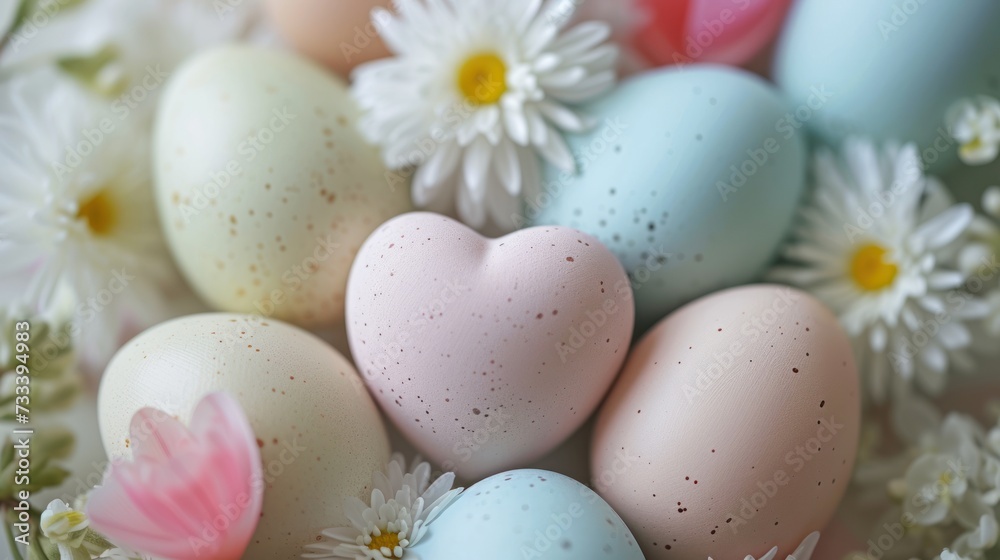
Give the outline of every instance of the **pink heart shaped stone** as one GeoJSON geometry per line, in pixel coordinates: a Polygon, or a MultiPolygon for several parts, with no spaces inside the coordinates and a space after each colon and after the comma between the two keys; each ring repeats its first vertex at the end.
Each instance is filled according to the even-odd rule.
{"type": "Polygon", "coordinates": [[[497,239],[487,239],[452,219],[432,213],[411,213],[391,219],[368,238],[353,264],[347,290],[347,323],[350,346],[359,370],[377,402],[412,444],[438,464],[467,478],[478,479],[527,464],[553,450],[589,418],[611,386],[626,357],[633,331],[634,307],[630,282],[615,256],[594,238],[570,228],[534,227],[497,239]]]}

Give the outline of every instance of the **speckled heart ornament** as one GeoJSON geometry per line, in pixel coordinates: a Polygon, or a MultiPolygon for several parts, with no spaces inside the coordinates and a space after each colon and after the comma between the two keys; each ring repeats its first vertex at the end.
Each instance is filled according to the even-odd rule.
{"type": "Polygon", "coordinates": [[[368,238],[353,265],[348,283],[347,308],[349,340],[357,365],[377,402],[409,440],[436,463],[465,477],[477,479],[533,461],[555,448],[589,417],[608,390],[624,360],[633,331],[634,307],[630,282],[616,258],[594,238],[573,229],[554,227],[529,228],[498,239],[486,239],[454,220],[430,213],[411,213],[390,220],[368,238]]]}

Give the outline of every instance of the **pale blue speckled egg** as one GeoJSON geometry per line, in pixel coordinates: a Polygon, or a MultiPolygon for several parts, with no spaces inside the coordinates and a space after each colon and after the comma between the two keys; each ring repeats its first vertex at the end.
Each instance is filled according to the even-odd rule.
{"type": "Polygon", "coordinates": [[[769,264],[789,228],[804,186],[806,162],[805,129],[797,127],[790,107],[766,81],[738,69],[712,65],[693,65],[644,73],[622,84],[615,92],[582,109],[600,122],[590,133],[568,139],[580,167],[576,176],[548,168],[542,192],[526,194],[525,219],[532,225],[556,224],[578,229],[595,236],[618,256],[631,278],[635,296],[638,329],[643,330],[675,308],[702,295],[755,280],[769,264]]]}
{"type": "Polygon", "coordinates": [[[964,0],[957,2],[934,0],[801,0],[791,12],[775,60],[775,79],[794,105],[820,105],[807,124],[825,141],[834,145],[853,133],[881,140],[916,141],[926,161],[939,171],[952,166],[957,161],[955,144],[951,141],[944,119],[947,109],[958,99],[979,94],[1000,96],[1000,3],[995,0],[964,0]]]}
{"type": "Polygon", "coordinates": [[[481,481],[470,488],[430,525],[427,536],[406,553],[415,560],[503,560],[526,559],[562,560],[644,560],[643,555],[629,530],[616,512],[593,491],[573,479],[549,471],[529,469],[506,472],[481,481]]]}

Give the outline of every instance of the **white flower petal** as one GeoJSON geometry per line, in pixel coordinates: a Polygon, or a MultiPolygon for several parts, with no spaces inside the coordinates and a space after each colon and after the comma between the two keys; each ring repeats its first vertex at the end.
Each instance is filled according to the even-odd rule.
{"type": "Polygon", "coordinates": [[[305,547],[308,552],[302,557],[311,558],[339,558],[353,560],[380,560],[406,557],[406,550],[416,545],[427,532],[427,526],[462,493],[462,489],[451,490],[455,477],[453,473],[449,473],[430,483],[431,466],[424,462],[415,462],[408,473],[405,469],[405,461],[401,454],[394,454],[383,472],[373,473],[373,490],[370,506],[354,498],[346,499],[344,513],[351,519],[353,526],[328,529],[320,533],[331,542],[308,543],[305,547]],[[369,546],[375,537],[394,533],[399,544],[391,549],[382,546],[379,550],[371,550],[369,546]],[[431,510],[427,511],[423,507],[425,497],[434,499],[431,510]]]}
{"type": "MultiPolygon", "coordinates": [[[[973,223],[971,206],[954,203],[941,182],[924,176],[916,145],[877,147],[866,139],[848,139],[837,156],[821,150],[813,161],[816,189],[793,231],[795,237],[782,252],[789,262],[776,269],[770,276],[808,290],[831,306],[850,335],[865,342],[856,345],[858,366],[867,379],[866,388],[877,402],[891,393],[886,389],[916,379],[923,387],[941,389],[951,366],[969,365],[969,353],[957,351],[969,345],[967,322],[984,307],[978,297],[960,293],[966,277],[956,264],[973,223]],[[873,245],[891,270],[874,272],[885,275],[886,283],[873,288],[856,275],[854,260],[873,245]],[[868,214],[876,203],[882,210],[880,215],[868,214]]],[[[972,252],[966,252],[963,271],[971,271],[972,252]]]]}
{"type": "Polygon", "coordinates": [[[910,237],[923,246],[934,248],[940,248],[955,240],[971,224],[974,214],[970,204],[959,204],[936,216],[923,224],[910,237]]]}
{"type": "Polygon", "coordinates": [[[443,0],[399,0],[396,14],[378,8],[373,14],[381,34],[395,56],[356,67],[352,93],[364,112],[358,124],[365,138],[380,146],[385,161],[395,169],[418,165],[413,186],[415,202],[438,204],[441,193],[450,192],[456,199],[459,216],[483,227],[486,217],[505,215],[513,202],[509,196],[524,194],[528,176],[536,176],[525,168],[526,158],[511,156],[524,148],[565,170],[574,170],[573,159],[561,132],[581,132],[594,124],[563,104],[587,102],[611,88],[615,82],[616,48],[606,42],[610,35],[608,24],[596,22],[567,27],[579,3],[575,0],[512,0],[496,3],[443,0]],[[495,53],[504,67],[506,89],[496,103],[470,106],[456,82],[462,65],[484,52],[495,53]],[[452,174],[456,164],[452,153],[438,154],[419,149],[430,138],[438,145],[455,142],[464,149],[459,178],[452,174]],[[496,209],[475,208],[493,203],[502,206],[496,209]],[[521,163],[519,177],[515,163],[521,163]]]}
{"type": "Polygon", "coordinates": [[[485,138],[480,137],[465,149],[463,157],[463,180],[473,201],[481,201],[485,196],[489,176],[492,150],[485,138]]]}
{"type": "Polygon", "coordinates": [[[497,146],[495,155],[493,161],[494,169],[501,182],[504,186],[507,194],[513,197],[517,197],[521,194],[522,180],[522,172],[516,148],[511,142],[505,140],[497,146]]]}

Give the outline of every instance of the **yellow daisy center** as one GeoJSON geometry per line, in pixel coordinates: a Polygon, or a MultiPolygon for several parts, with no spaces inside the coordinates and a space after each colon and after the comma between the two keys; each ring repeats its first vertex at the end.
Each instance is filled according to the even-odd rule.
{"type": "Polygon", "coordinates": [[[378,536],[372,536],[372,541],[369,546],[370,550],[380,550],[385,547],[391,551],[395,549],[395,547],[399,546],[399,538],[397,533],[388,533],[384,532],[378,536]]]}
{"type": "Polygon", "coordinates": [[[76,218],[85,222],[92,233],[98,236],[109,235],[117,223],[118,211],[112,198],[108,193],[106,189],[102,189],[79,206],[76,218]]]}
{"type": "Polygon", "coordinates": [[[458,88],[468,101],[478,105],[493,104],[498,102],[507,89],[506,82],[506,66],[503,60],[494,53],[483,53],[472,56],[461,65],[458,74],[458,88]]]}
{"type": "Polygon", "coordinates": [[[861,247],[855,254],[851,263],[851,275],[855,283],[862,289],[868,291],[878,291],[891,285],[896,277],[898,270],[896,265],[886,260],[887,249],[875,244],[869,244],[861,247]]]}

